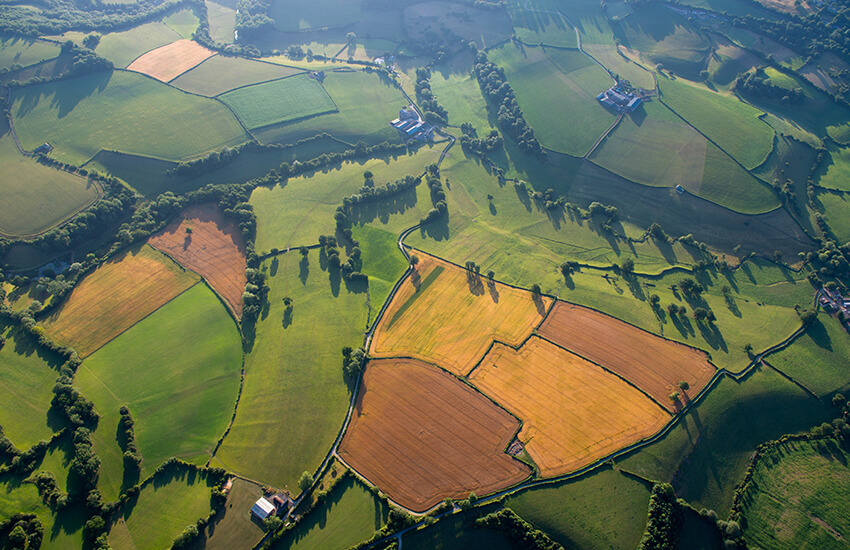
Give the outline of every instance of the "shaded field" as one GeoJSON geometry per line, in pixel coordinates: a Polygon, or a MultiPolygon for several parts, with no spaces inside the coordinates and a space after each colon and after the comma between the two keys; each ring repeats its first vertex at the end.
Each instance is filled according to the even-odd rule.
{"type": "Polygon", "coordinates": [[[488,48],[505,41],[511,36],[512,28],[508,14],[501,10],[481,9],[473,5],[437,0],[410,4],[405,7],[403,20],[404,30],[409,38],[413,40],[427,41],[432,40],[431,29],[443,29],[467,41],[473,41],[481,48],[488,48]]]}
{"type": "Polygon", "coordinates": [[[63,304],[42,322],[47,334],[57,341],[70,345],[82,356],[87,356],[152,312],[197,282],[197,275],[186,271],[164,255],[148,246],[141,246],[106,262],[82,280],[63,304]]]}
{"type": "Polygon", "coordinates": [[[16,90],[12,97],[11,110],[17,131],[24,148],[31,150],[48,140],[55,148],[51,156],[80,165],[103,148],[167,159],[178,160],[245,141],[249,138],[231,112],[217,101],[187,94],[139,74],[124,71],[98,73],[75,79],[32,86],[16,90]]]}
{"type": "Polygon", "coordinates": [[[6,475],[0,481],[0,521],[4,521],[19,512],[35,514],[43,524],[44,532],[41,549],[46,550],[66,550],[70,548],[82,548],[84,543],[82,527],[87,518],[84,508],[67,508],[63,511],[62,518],[57,517],[43,502],[34,483],[23,483],[20,478],[6,475]]]}
{"type": "Polygon", "coordinates": [[[574,48],[578,46],[575,29],[561,16],[549,13],[532,12],[528,10],[516,9],[509,12],[513,26],[515,36],[520,40],[528,44],[534,45],[541,44],[554,46],[574,48]]]}
{"type": "Polygon", "coordinates": [[[217,515],[205,532],[203,547],[206,550],[246,550],[252,548],[263,537],[263,530],[259,523],[252,519],[251,508],[258,499],[263,496],[262,488],[258,485],[235,477],[223,511],[217,515]]]}
{"type": "Polygon", "coordinates": [[[824,160],[816,173],[817,177],[816,180],[819,186],[846,191],[850,191],[850,149],[831,147],[824,156],[824,160]]]}
{"type": "Polygon", "coordinates": [[[60,54],[60,48],[55,44],[28,38],[4,36],[0,38],[0,67],[10,68],[14,65],[18,65],[24,67],[56,57],[60,54]]]}
{"type": "Polygon", "coordinates": [[[609,454],[656,433],[670,420],[670,416],[647,396],[618,377],[591,363],[540,338],[532,337],[518,350],[496,343],[469,377],[470,381],[482,391],[504,406],[524,422],[519,437],[539,468],[542,477],[552,477],[580,469],[609,454]],[[610,406],[615,400],[617,407],[610,406]]]}
{"type": "Polygon", "coordinates": [[[370,361],[364,374],[351,422],[339,447],[339,456],[399,504],[415,511],[425,511],[446,498],[463,499],[471,492],[486,495],[519,482],[530,474],[530,468],[504,453],[520,426],[519,421],[462,382],[433,366],[411,359],[386,359],[370,361]]]}
{"type": "Polygon", "coordinates": [[[700,196],[733,210],[747,214],[757,214],[772,211],[781,205],[773,190],[749,173],[713,144],[707,144],[700,191],[700,196]]]}
{"type": "Polygon", "coordinates": [[[136,481],[130,473],[124,471],[119,409],[123,404],[129,408],[135,423],[136,442],[142,456],[141,479],[147,478],[165,459],[175,456],[194,463],[204,464],[231,417],[237,396],[242,360],[239,334],[233,321],[214,294],[204,284],[198,284],[128,330],[87,359],[77,372],[75,382],[85,396],[93,402],[101,418],[95,436],[95,450],[101,459],[100,490],[111,500],[136,481]]]}
{"type": "Polygon", "coordinates": [[[214,51],[210,50],[198,43],[184,38],[150,51],[137,58],[127,66],[127,70],[138,72],[152,77],[163,82],[167,82],[194,67],[211,56],[216,55],[214,51]]]}
{"type": "Polygon", "coordinates": [[[627,57],[622,53],[618,46],[606,44],[583,44],[582,48],[607,68],[622,78],[628,79],[634,85],[646,89],[654,89],[655,85],[652,75],[647,69],[643,67],[633,60],[637,58],[636,54],[624,48],[624,51],[630,55],[627,57]]]}
{"type": "Polygon", "coordinates": [[[245,269],[245,253],[246,248],[243,235],[234,220],[223,215],[216,204],[209,203],[190,207],[161,232],[151,237],[147,242],[153,247],[166,253],[184,267],[194,271],[206,279],[214,290],[221,295],[237,317],[241,317],[242,307],[242,295],[247,281],[245,269]]]}
{"type": "Polygon", "coordinates": [[[401,285],[375,331],[370,352],[373,357],[409,356],[439,364],[456,374],[464,375],[469,372],[494,339],[518,346],[542,319],[552,299],[545,297],[533,297],[530,292],[506,286],[479,276],[469,276],[467,271],[430,256],[413,251],[421,260],[414,273],[401,285]]]}
{"type": "Polygon", "coordinates": [[[669,341],[597,311],[559,301],[539,329],[540,335],[577,354],[607,368],[630,381],[645,391],[661,405],[674,412],[678,407],[667,398],[674,390],[678,392],[678,383],[685,380],[690,386],[684,397],[688,394],[696,395],[713,376],[715,369],[708,361],[705,353],[675,342],[669,341]]]}
{"type": "Polygon", "coordinates": [[[814,201],[827,223],[830,231],[840,243],[850,240],[850,220],[846,215],[850,201],[847,194],[825,190],[817,190],[814,201]]]}
{"type": "Polygon", "coordinates": [[[207,96],[215,96],[239,87],[282,78],[294,75],[303,71],[279,65],[242,58],[216,55],[207,59],[187,72],[170,82],[173,86],[189,92],[207,96]]]}
{"type": "Polygon", "coordinates": [[[173,42],[182,38],[179,34],[161,21],[156,21],[143,24],[125,31],[107,34],[102,37],[95,50],[100,55],[112,61],[116,67],[125,68],[134,60],[146,52],[173,42]]]}
{"type": "Polygon", "coordinates": [[[237,89],[220,96],[221,101],[230,106],[242,122],[251,129],[267,126],[298,119],[337,111],[337,107],[322,85],[316,80],[305,75],[298,75],[291,77],[237,89]]]}
{"type": "Polygon", "coordinates": [[[403,542],[404,548],[416,550],[453,549],[478,550],[516,550],[517,548],[508,535],[495,531],[474,528],[474,525],[470,525],[469,520],[461,515],[450,515],[441,519],[437,522],[425,528],[412,531],[403,535],[403,542]]]}

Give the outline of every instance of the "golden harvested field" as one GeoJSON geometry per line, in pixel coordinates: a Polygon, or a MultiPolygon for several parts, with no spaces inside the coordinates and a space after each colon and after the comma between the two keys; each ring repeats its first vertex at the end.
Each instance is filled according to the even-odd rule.
{"type": "Polygon", "coordinates": [[[128,66],[126,70],[142,73],[167,83],[217,53],[191,40],[182,39],[147,52],[136,59],[128,66]]]}
{"type": "Polygon", "coordinates": [[[409,356],[438,364],[459,375],[466,375],[495,339],[518,346],[542,320],[552,300],[545,297],[534,300],[530,292],[489,281],[483,276],[476,282],[470,282],[466,270],[415,250],[414,252],[421,260],[414,275],[404,281],[382,318],[373,338],[370,354],[374,357],[409,356]]]}
{"type": "Polygon", "coordinates": [[[45,320],[44,325],[47,334],[57,341],[73,347],[83,357],[89,355],[182,292],[198,282],[198,276],[190,271],[186,271],[167,257],[146,244],[105,263],[86,277],[73,291],[65,303],[45,320]]]}
{"type": "Polygon", "coordinates": [[[463,499],[473,491],[481,497],[518,483],[530,475],[530,468],[504,452],[520,426],[518,420],[464,383],[437,368],[413,359],[384,359],[369,361],[357,398],[351,422],[339,447],[340,457],[399,504],[415,511],[425,511],[446,498],[463,499]]]}
{"type": "Polygon", "coordinates": [[[705,353],[695,349],[657,336],[602,313],[583,307],[559,301],[539,329],[539,334],[545,338],[612,371],[633,383],[671,411],[677,409],[668,397],[673,391],[680,391],[678,385],[680,381],[687,381],[690,387],[683,397],[687,400],[687,395],[695,395],[710,381],[716,370],[709,362],[705,353]]]}
{"type": "Polygon", "coordinates": [[[540,338],[533,337],[519,350],[497,343],[469,377],[473,384],[521,419],[524,423],[519,437],[538,466],[543,477],[562,475],[579,469],[618,450],[658,432],[672,417],[644,394],[613,374],[540,338]]]}
{"type": "Polygon", "coordinates": [[[183,266],[196,272],[206,279],[214,290],[222,296],[232,311],[240,318],[242,310],[242,297],[247,279],[246,275],[245,242],[240,230],[233,220],[224,217],[216,205],[212,203],[188,207],[179,218],[173,221],[160,233],[151,237],[148,242],[153,247],[169,255],[183,266]],[[191,229],[191,233],[187,233],[187,229],[191,229]]]}

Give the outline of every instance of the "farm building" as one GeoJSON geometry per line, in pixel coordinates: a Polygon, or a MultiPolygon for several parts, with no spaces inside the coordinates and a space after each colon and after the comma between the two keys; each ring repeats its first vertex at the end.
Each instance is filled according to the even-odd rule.
{"type": "Polygon", "coordinates": [[[251,516],[255,516],[261,520],[264,520],[270,516],[275,514],[277,510],[276,510],[275,506],[264,497],[259,498],[251,508],[251,516]]]}
{"type": "Polygon", "coordinates": [[[43,153],[45,154],[50,152],[53,148],[49,143],[45,143],[34,149],[33,153],[37,154],[41,154],[43,153]]]}
{"type": "Polygon", "coordinates": [[[622,88],[619,83],[607,90],[602,92],[597,96],[597,100],[605,106],[619,112],[632,112],[640,106],[642,100],[632,93],[622,88]]]}
{"type": "Polygon", "coordinates": [[[404,108],[399,111],[399,117],[389,123],[393,127],[400,133],[403,140],[407,141],[411,140],[428,141],[433,137],[434,127],[420,118],[418,113],[412,104],[408,107],[404,108]]]}

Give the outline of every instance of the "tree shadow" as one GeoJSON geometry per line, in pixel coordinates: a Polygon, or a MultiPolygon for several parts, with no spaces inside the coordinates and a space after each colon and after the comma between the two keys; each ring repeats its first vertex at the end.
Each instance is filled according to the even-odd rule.
{"type": "Polygon", "coordinates": [[[826,328],[820,319],[816,318],[806,329],[807,334],[817,346],[831,352],[833,349],[831,338],[826,328]]]}
{"type": "Polygon", "coordinates": [[[727,353],[728,348],[724,338],[720,330],[714,323],[702,322],[697,322],[697,325],[700,330],[702,336],[707,343],[714,349],[719,349],[727,353]]]}
{"type": "MultiPolygon", "coordinates": [[[[306,285],[308,279],[309,273],[309,261],[307,256],[302,256],[302,257],[299,263],[299,279],[302,285],[306,285]]],[[[322,253],[320,251],[320,256],[322,253]]]]}
{"type": "Polygon", "coordinates": [[[328,266],[329,281],[332,295],[335,297],[339,296],[342,279],[341,272],[339,268],[328,266]]]}
{"type": "Polygon", "coordinates": [[[441,241],[449,239],[449,213],[447,212],[439,217],[439,218],[420,227],[420,236],[430,238],[436,241],[441,241]]]}
{"type": "Polygon", "coordinates": [[[284,312],[282,320],[282,325],[283,329],[287,329],[292,324],[293,320],[293,311],[294,307],[284,307],[284,312]]]}
{"type": "Polygon", "coordinates": [[[270,277],[274,277],[277,273],[279,268],[279,259],[277,256],[273,257],[270,263],[269,269],[269,273],[270,277]]]}
{"type": "Polygon", "coordinates": [[[494,303],[499,303],[500,294],[497,286],[493,280],[487,278],[487,288],[492,299],[494,303]]]}

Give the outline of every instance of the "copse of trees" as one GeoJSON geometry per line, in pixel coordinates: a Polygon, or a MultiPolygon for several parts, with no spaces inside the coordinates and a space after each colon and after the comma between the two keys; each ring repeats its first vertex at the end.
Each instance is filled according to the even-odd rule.
{"type": "Polygon", "coordinates": [[[90,430],[84,427],[80,427],[75,430],[73,437],[73,443],[74,455],[69,468],[69,473],[77,479],[78,486],[86,488],[86,493],[90,490],[95,488],[97,483],[100,466],[100,460],[95,453],[93,449],[93,444],[90,430]]]}
{"type": "Polygon", "coordinates": [[[425,176],[427,185],[430,191],[430,197],[433,207],[424,218],[420,220],[420,224],[426,224],[442,217],[448,212],[445,192],[442,183],[440,176],[439,167],[435,164],[431,164],[426,169],[425,176]]]}
{"type": "Polygon", "coordinates": [[[122,450],[124,451],[123,458],[125,468],[139,469],[142,461],[142,458],[136,443],[134,428],[134,421],[129,410],[126,406],[122,406],[119,411],[120,413],[119,428],[123,433],[122,450]]]}
{"type": "Polygon", "coordinates": [[[366,351],[361,347],[354,349],[348,346],[342,348],[343,364],[343,373],[347,382],[353,382],[360,374],[365,366],[366,358],[366,351]]]}
{"type": "Polygon", "coordinates": [[[678,549],[679,534],[683,519],[681,508],[677,501],[673,487],[667,483],[659,483],[653,487],[650,499],[646,529],[641,539],[638,550],[674,550],[678,549]]]}
{"type": "Polygon", "coordinates": [[[806,96],[802,88],[796,88],[791,90],[773,84],[763,70],[760,69],[754,72],[749,72],[739,75],[736,79],[734,83],[735,90],[742,94],[758,97],[762,97],[774,100],[780,100],[783,104],[790,105],[800,104],[805,100],[806,96]]]}
{"type": "Polygon", "coordinates": [[[518,547],[536,550],[563,550],[563,547],[541,531],[535,528],[509,508],[503,508],[475,520],[474,525],[478,528],[482,528],[505,533],[518,547]]]}
{"type": "Polygon", "coordinates": [[[431,72],[429,68],[424,67],[416,68],[416,81],[414,87],[418,101],[423,111],[423,117],[433,123],[448,124],[448,113],[446,109],[438,103],[436,96],[432,93],[430,81],[431,72]]]}
{"type": "Polygon", "coordinates": [[[502,149],[503,145],[503,139],[497,130],[491,130],[487,137],[479,138],[476,129],[469,123],[463,123],[461,126],[462,135],[460,139],[461,148],[466,152],[474,155],[480,158],[484,158],[488,154],[502,149]]]}
{"type": "Polygon", "coordinates": [[[235,29],[238,34],[238,41],[244,43],[248,43],[252,40],[259,37],[263,33],[274,29],[274,21],[269,15],[270,3],[262,0],[237,0],[236,7],[237,11],[235,29]]]}
{"type": "Polygon", "coordinates": [[[10,549],[36,549],[41,547],[44,531],[43,526],[38,518],[35,514],[23,513],[15,513],[8,520],[0,522],[0,539],[5,541],[10,549]]]}

